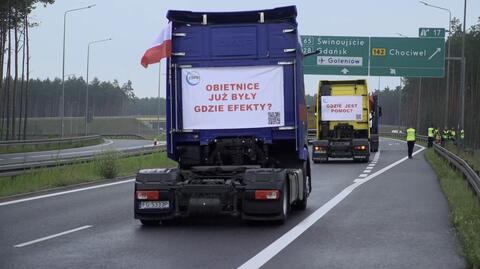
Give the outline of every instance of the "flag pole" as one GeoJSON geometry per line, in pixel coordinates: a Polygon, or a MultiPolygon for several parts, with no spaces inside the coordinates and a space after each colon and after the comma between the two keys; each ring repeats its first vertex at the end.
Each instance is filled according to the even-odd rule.
{"type": "Polygon", "coordinates": [[[161,59],[159,62],[159,70],[158,87],[158,103],[157,120],[157,139],[160,139],[160,113],[161,105],[160,107],[161,101],[161,59]]]}

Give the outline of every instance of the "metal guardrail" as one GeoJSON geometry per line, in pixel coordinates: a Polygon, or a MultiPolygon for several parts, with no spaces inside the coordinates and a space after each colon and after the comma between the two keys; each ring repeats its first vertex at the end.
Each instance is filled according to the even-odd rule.
{"type": "MultiPolygon", "coordinates": [[[[387,136],[399,139],[404,139],[406,138],[406,134],[404,133],[396,133],[380,132],[379,135],[382,136],[387,136]]],[[[427,143],[428,141],[428,137],[423,135],[416,135],[416,139],[417,141],[427,143]]]]}
{"type": "Polygon", "coordinates": [[[144,140],[148,140],[148,139],[141,135],[137,134],[102,134],[102,137],[106,138],[119,139],[135,139],[144,140]]]}
{"type": "Polygon", "coordinates": [[[480,176],[471,168],[467,162],[455,154],[451,152],[443,147],[438,145],[439,144],[434,144],[434,150],[441,156],[445,159],[458,170],[463,173],[464,176],[467,180],[472,188],[476,193],[477,197],[480,198],[480,176]]]}
{"type": "Polygon", "coordinates": [[[85,141],[99,139],[102,137],[99,135],[91,135],[93,136],[72,137],[66,138],[46,139],[24,140],[18,140],[0,141],[0,147],[3,146],[26,145],[31,145],[48,144],[67,143],[72,142],[85,141]]]}
{"type": "MultiPolygon", "coordinates": [[[[464,160],[455,154],[451,152],[445,148],[435,143],[434,143],[433,147],[434,151],[446,160],[454,167],[459,171],[463,173],[464,177],[465,177],[472,188],[475,192],[478,198],[480,198],[480,177],[470,165],[464,160]]],[[[382,136],[387,136],[399,138],[405,138],[405,134],[385,133],[381,133],[382,136]]],[[[428,142],[428,137],[426,136],[417,135],[417,140],[424,142],[428,142]]]]}
{"type": "MultiPolygon", "coordinates": [[[[53,159],[42,161],[30,162],[11,164],[2,165],[0,168],[0,176],[9,176],[18,175],[32,170],[32,169],[53,167],[58,166],[72,164],[76,163],[83,162],[93,161],[97,156],[102,154],[104,152],[97,152],[87,155],[80,156],[64,157],[57,159],[53,159]]],[[[118,152],[123,153],[122,157],[130,157],[159,152],[165,151],[166,147],[165,145],[153,146],[154,145],[150,146],[125,149],[118,152]]]]}

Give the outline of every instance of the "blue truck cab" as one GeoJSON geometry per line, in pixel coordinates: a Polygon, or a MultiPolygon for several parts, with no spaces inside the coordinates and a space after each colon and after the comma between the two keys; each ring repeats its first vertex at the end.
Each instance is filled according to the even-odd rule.
{"type": "Polygon", "coordinates": [[[149,225],[172,219],[197,215],[227,215],[252,220],[276,220],[284,223],[290,209],[305,209],[311,188],[311,175],[306,135],[307,121],[302,64],[303,58],[299,41],[296,18],[297,12],[294,6],[263,10],[235,12],[198,12],[170,10],[166,15],[172,26],[172,55],[167,62],[167,105],[166,109],[167,151],[168,157],[177,162],[179,167],[170,169],[145,169],[138,172],[135,183],[134,216],[145,225],[149,225]]]}

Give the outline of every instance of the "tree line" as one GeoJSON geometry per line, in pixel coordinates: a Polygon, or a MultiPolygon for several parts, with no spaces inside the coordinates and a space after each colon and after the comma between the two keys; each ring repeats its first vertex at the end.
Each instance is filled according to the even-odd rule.
{"type": "MultiPolygon", "coordinates": [[[[165,101],[162,97],[159,104],[158,98],[139,98],[135,95],[132,82],[129,80],[121,85],[118,80],[108,81],[100,81],[95,77],[89,84],[89,102],[88,113],[92,116],[121,116],[144,115],[157,115],[160,108],[160,112],[163,116],[165,112],[165,101]]],[[[60,110],[60,95],[62,88],[61,79],[57,78],[53,80],[48,79],[40,80],[39,78],[30,80],[29,84],[28,109],[27,117],[58,117],[60,110]]],[[[85,116],[86,109],[85,105],[86,97],[86,81],[81,77],[69,77],[65,82],[65,117],[81,117],[85,116]]]]}
{"type": "Polygon", "coordinates": [[[29,86],[29,28],[36,26],[35,24],[29,22],[28,16],[38,3],[45,5],[52,4],[55,0],[2,0],[0,3],[0,139],[24,139],[27,122],[29,86]]]}
{"type": "MultiPolygon", "coordinates": [[[[417,128],[419,133],[425,134],[428,127],[432,126],[439,129],[448,128],[460,129],[461,106],[460,83],[461,62],[453,59],[450,63],[450,84],[447,104],[446,77],[440,78],[402,78],[402,86],[394,89],[387,89],[374,92],[380,96],[380,101],[383,108],[383,116],[380,123],[393,125],[410,126],[417,128]]],[[[467,146],[478,149],[480,145],[480,111],[479,107],[480,101],[480,17],[478,22],[466,31],[465,47],[466,67],[465,94],[465,116],[464,120],[465,140],[467,146]]],[[[449,39],[452,57],[460,57],[462,44],[462,28],[457,18],[452,23],[452,34],[449,39]]]]}

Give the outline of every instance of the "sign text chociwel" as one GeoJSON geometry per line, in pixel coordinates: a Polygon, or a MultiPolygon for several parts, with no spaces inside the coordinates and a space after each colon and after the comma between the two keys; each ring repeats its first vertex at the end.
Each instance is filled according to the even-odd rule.
{"type": "Polygon", "coordinates": [[[444,77],[445,50],[445,41],[441,38],[413,38],[393,37],[389,38],[379,37],[370,37],[372,52],[370,59],[370,75],[375,76],[394,76],[417,77],[444,77]],[[382,50],[386,53],[383,55],[375,55],[374,50],[382,50]]]}

